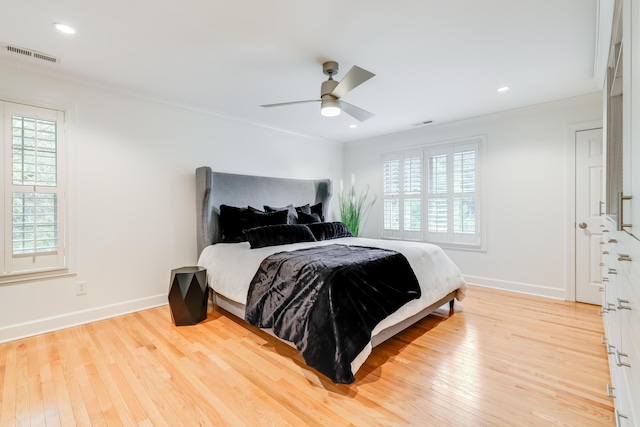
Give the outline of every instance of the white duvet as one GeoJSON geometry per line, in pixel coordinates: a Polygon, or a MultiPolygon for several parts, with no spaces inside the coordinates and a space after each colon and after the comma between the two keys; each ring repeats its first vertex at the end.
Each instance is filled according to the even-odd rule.
{"type": "MultiPolygon", "coordinates": [[[[206,247],[199,258],[198,265],[206,268],[208,283],[216,292],[231,300],[245,305],[249,286],[263,259],[274,253],[322,245],[339,244],[375,247],[393,250],[401,253],[406,257],[418,280],[422,293],[421,298],[409,302],[378,324],[371,334],[375,336],[378,332],[395,325],[416,314],[453,291],[457,290],[456,297],[460,301],[465,297],[466,283],[458,268],[438,246],[420,242],[369,239],[350,237],[324,241],[299,243],[251,249],[248,242],[236,243],[220,243],[206,247]]],[[[372,350],[369,344],[352,364],[352,371],[354,374],[372,350]]]]}

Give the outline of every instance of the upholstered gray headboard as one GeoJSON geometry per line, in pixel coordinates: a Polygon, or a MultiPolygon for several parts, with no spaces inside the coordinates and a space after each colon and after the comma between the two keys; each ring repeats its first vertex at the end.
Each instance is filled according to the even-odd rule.
{"type": "Polygon", "coordinates": [[[291,204],[298,206],[308,204],[323,203],[323,214],[327,218],[327,211],[332,194],[332,184],[329,179],[313,180],[304,180],[253,176],[213,172],[210,167],[198,167],[196,171],[196,202],[197,224],[197,238],[198,256],[205,246],[219,242],[221,238],[221,229],[218,221],[221,204],[240,207],[245,207],[249,205],[260,209],[263,205],[284,206],[291,204]]]}

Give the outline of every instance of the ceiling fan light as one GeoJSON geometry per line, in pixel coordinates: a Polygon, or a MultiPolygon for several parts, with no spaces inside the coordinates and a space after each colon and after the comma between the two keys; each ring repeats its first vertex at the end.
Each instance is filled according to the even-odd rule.
{"type": "Polygon", "coordinates": [[[340,115],[341,111],[340,104],[338,100],[323,100],[321,106],[321,114],[326,117],[334,117],[340,115]]]}
{"type": "Polygon", "coordinates": [[[336,107],[323,107],[321,110],[321,114],[326,117],[334,117],[340,115],[341,111],[340,108],[336,107]]]}

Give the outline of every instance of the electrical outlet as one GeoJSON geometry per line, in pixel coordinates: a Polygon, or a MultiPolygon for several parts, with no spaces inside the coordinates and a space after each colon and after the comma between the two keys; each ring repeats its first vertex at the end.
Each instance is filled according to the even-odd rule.
{"type": "Polygon", "coordinates": [[[87,294],[88,281],[78,281],[76,287],[76,295],[83,295],[87,294]]]}

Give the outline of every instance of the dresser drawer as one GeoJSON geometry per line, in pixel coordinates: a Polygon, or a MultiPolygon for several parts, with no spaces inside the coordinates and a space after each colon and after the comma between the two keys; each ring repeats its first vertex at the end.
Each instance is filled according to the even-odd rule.
{"type": "Polygon", "coordinates": [[[632,339],[632,329],[628,327],[628,316],[621,314],[621,344],[615,355],[609,355],[614,357],[616,374],[618,378],[616,387],[618,387],[616,394],[621,401],[616,403],[616,407],[621,415],[628,417],[623,419],[627,423],[619,423],[623,426],[626,425],[633,426],[640,425],[640,355],[639,355],[636,341],[632,339]]]}
{"type": "Polygon", "coordinates": [[[616,412],[619,426],[640,426],[640,242],[625,232],[612,231],[603,236],[603,275],[604,279],[603,308],[603,318],[611,377],[616,412]]]}

